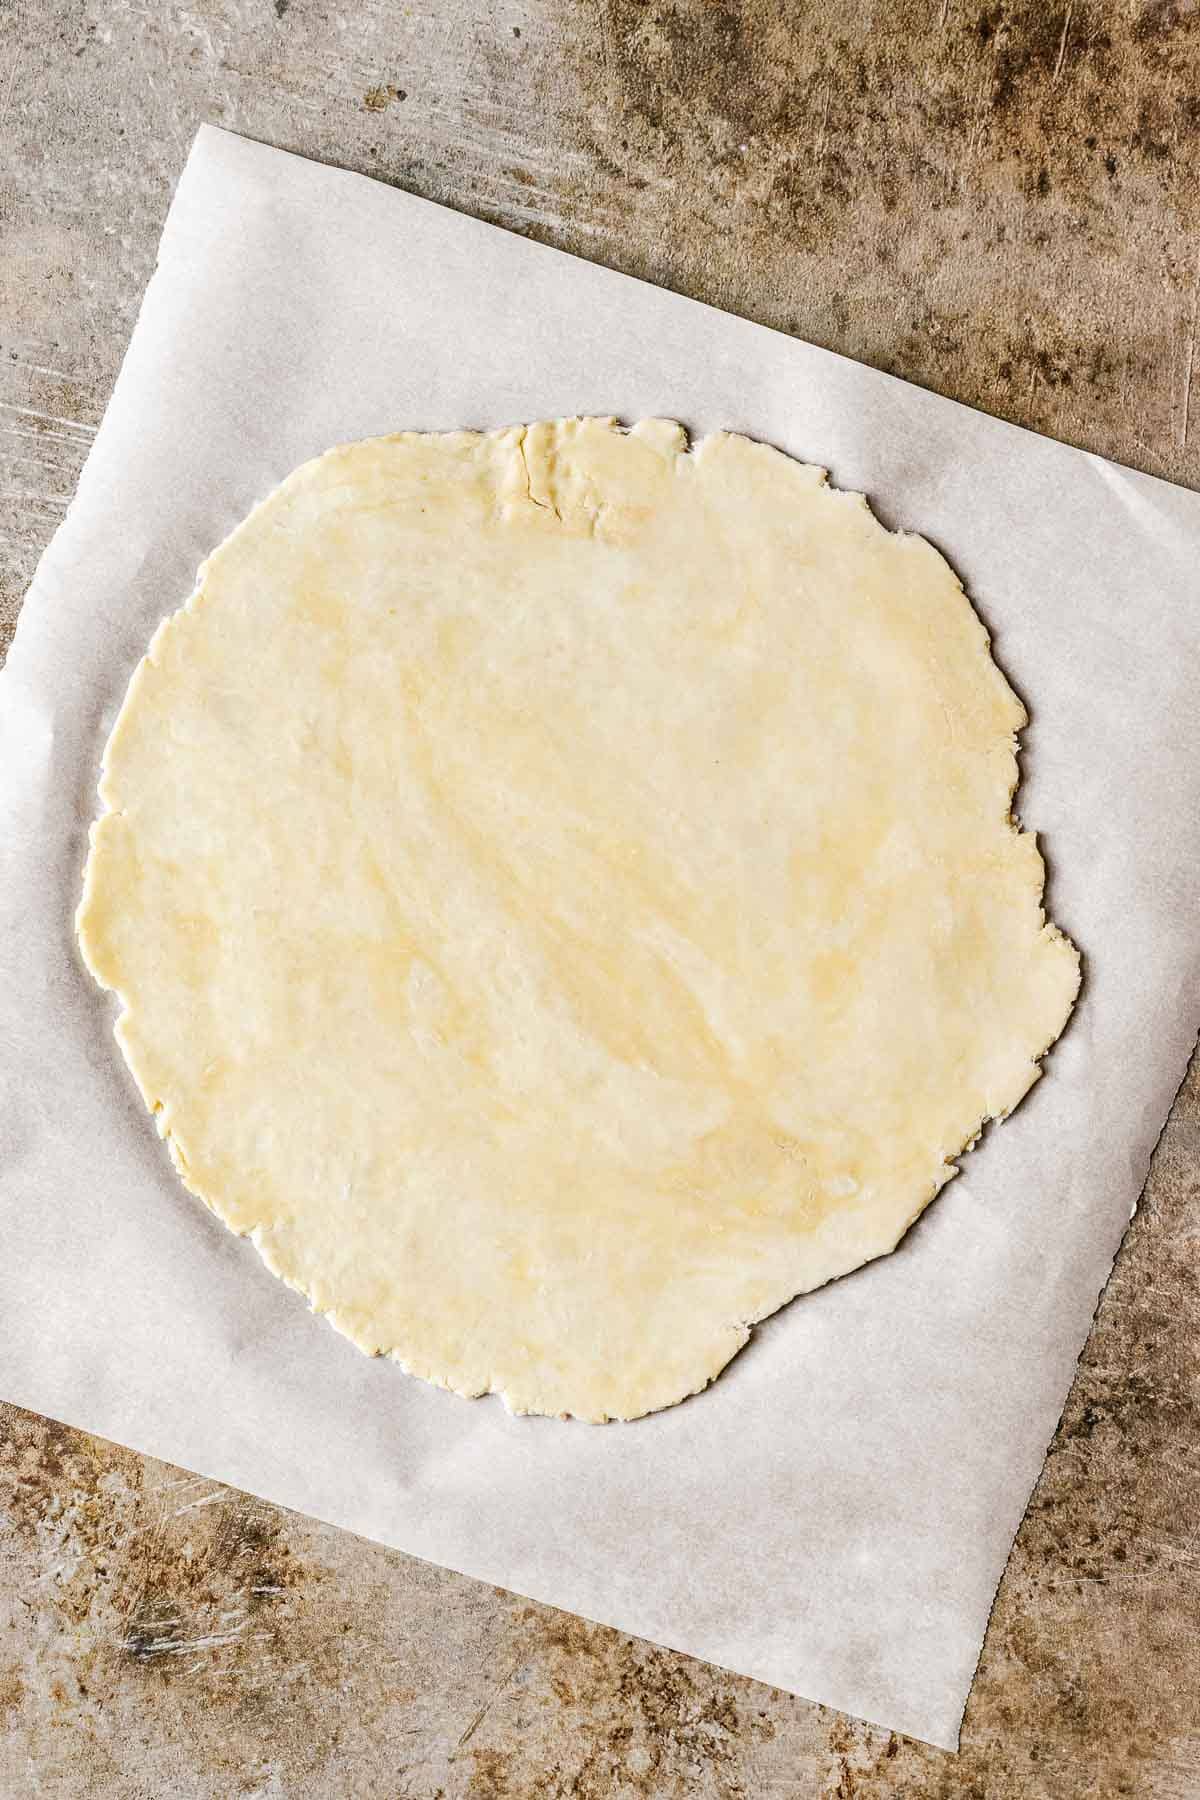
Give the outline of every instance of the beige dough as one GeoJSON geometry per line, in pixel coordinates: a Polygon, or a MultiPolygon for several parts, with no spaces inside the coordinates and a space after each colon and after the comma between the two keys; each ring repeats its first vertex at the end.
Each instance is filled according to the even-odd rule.
{"type": "Polygon", "coordinates": [[[702,1389],[748,1339],[749,1327],[793,1297],[889,1251],[952,1173],[956,1155],[1027,1092],[1078,991],[1077,952],[1042,915],[1043,861],[1009,816],[1023,708],[990,658],[987,636],[951,570],[927,541],[882,529],[860,496],[830,489],[823,473],[739,436],[712,435],[690,451],[678,425],[591,419],[476,434],[402,435],[339,448],[299,469],[208,559],[191,600],[160,627],[134,676],[108,746],[77,928],[87,966],[121,1001],[117,1040],[186,1184],[354,1342],[464,1396],[497,1391],[513,1411],[631,1419],[702,1389]]]}

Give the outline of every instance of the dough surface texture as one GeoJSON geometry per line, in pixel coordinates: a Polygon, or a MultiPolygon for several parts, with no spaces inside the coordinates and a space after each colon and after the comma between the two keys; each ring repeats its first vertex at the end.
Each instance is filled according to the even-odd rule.
{"type": "Polygon", "coordinates": [[[1044,872],[1036,841],[1010,818],[1022,706],[991,658],[988,637],[951,568],[924,539],[884,530],[860,496],[831,489],[821,471],[738,435],[714,434],[690,449],[678,425],[583,419],[480,433],[403,434],[338,448],[298,469],[207,559],[188,603],[160,626],[132,681],[108,744],[76,928],[87,967],[121,1002],[117,1041],[186,1185],[353,1342],[463,1396],[497,1391],[513,1411],[631,1419],[699,1391],[745,1343],[754,1320],[894,1247],[989,1119],[1007,1115],[1031,1086],[1076,997],[1079,956],[1041,911],[1044,872]]]}

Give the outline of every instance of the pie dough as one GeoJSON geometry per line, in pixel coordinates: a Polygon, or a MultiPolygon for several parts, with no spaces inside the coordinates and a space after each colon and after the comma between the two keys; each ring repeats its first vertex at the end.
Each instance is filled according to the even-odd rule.
{"type": "Polygon", "coordinates": [[[1043,860],[1010,815],[1023,708],[990,657],[988,636],[949,566],[925,540],[884,530],[860,495],[830,489],[824,473],[738,435],[714,434],[692,448],[676,423],[573,419],[479,434],[401,435],[340,447],[298,469],[210,556],[186,605],[161,625],[133,678],[107,748],[77,927],[87,967],[121,1001],[117,1041],[186,1185],[353,1342],[463,1396],[498,1392],[512,1411],[628,1420],[701,1390],[746,1342],[752,1325],[792,1298],[889,1251],[953,1173],[957,1155],[1026,1094],[1076,997],[1078,953],[1042,913],[1043,860]]]}

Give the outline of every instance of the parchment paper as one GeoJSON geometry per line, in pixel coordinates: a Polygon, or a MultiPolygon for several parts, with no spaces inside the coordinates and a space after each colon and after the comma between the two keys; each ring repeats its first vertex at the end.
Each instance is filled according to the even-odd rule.
{"type": "Polygon", "coordinates": [[[386,187],[203,128],[182,176],[128,355],[68,518],[41,562],[0,687],[0,1234],[0,1393],[37,1410],[441,1563],[952,1748],[998,1579],[1196,1031],[1200,1001],[1199,496],[1101,462],[793,340],[548,250],[386,187]],[[675,415],[696,431],[727,425],[829,467],[838,485],[865,490],[885,522],[923,531],[951,558],[994,634],[999,661],[1031,708],[1018,809],[1049,851],[1051,914],[1084,950],[1087,977],[1078,1012],[1029,1100],[986,1140],[895,1255],[784,1310],[701,1398],[632,1426],[511,1419],[495,1399],[468,1404],[358,1354],[180,1187],[110,1037],[113,1009],[81,970],[71,931],[101,749],[133,667],[159,618],[184,600],[201,558],[297,463],[336,442],[401,428],[481,426],[580,412],[675,415]]]}

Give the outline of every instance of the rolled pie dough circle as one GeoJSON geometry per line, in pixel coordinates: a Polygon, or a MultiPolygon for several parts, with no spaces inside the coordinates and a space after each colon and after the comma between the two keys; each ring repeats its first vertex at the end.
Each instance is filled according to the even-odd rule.
{"type": "Polygon", "coordinates": [[[631,1419],[701,1390],[745,1343],[751,1326],[792,1298],[889,1251],[955,1170],[954,1157],[1026,1094],[1078,991],[1077,952],[1042,913],[1042,858],[1010,816],[1022,706],[990,657],[988,636],[949,566],[921,537],[885,531],[860,496],[830,489],[823,472],[734,434],[688,443],[675,423],[576,419],[480,434],[402,435],[340,447],[298,469],[208,558],[191,599],[153,637],[109,739],[77,928],[87,967],[120,998],[117,1041],[185,1183],[358,1346],[465,1396],[497,1391],[513,1411],[631,1419]]]}

